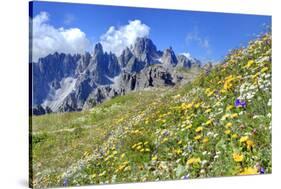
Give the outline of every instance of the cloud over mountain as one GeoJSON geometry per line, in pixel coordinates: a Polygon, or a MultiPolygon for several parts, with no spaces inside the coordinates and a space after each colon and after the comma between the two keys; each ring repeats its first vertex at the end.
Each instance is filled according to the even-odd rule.
{"type": "Polygon", "coordinates": [[[41,12],[32,19],[32,61],[37,61],[39,57],[43,57],[51,53],[58,52],[68,53],[72,54],[77,53],[82,53],[88,49],[89,49],[91,45],[84,32],[83,32],[78,28],[70,28],[66,29],[62,27],[60,28],[56,28],[48,23],[50,15],[46,12],[41,12]]]}
{"type": "Polygon", "coordinates": [[[118,55],[120,55],[123,49],[130,46],[130,45],[134,44],[134,43],[138,37],[146,37],[148,36],[150,31],[150,27],[144,24],[139,20],[135,20],[131,21],[128,21],[130,22],[126,25],[121,26],[117,28],[113,26],[110,27],[105,34],[104,34],[100,37],[100,41],[103,46],[105,51],[110,52],[112,52],[118,55]]]}
{"type": "Polygon", "coordinates": [[[211,51],[211,46],[208,38],[200,35],[198,27],[194,27],[193,31],[189,32],[186,36],[186,43],[189,47],[192,46],[196,46],[200,48],[205,51],[207,55],[211,54],[212,50],[211,51]]]}

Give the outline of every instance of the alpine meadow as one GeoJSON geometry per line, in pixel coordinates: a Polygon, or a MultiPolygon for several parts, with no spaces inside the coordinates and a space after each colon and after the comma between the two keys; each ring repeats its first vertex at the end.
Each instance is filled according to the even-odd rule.
{"type": "MultiPolygon", "coordinates": [[[[159,50],[165,42],[159,42],[160,38],[154,37],[152,21],[148,27],[141,19],[126,19],[127,25],[112,27],[95,42],[92,48],[76,52],[76,47],[82,42],[91,40],[85,39],[81,28],[56,28],[57,24],[50,22],[50,14],[38,8],[38,14],[33,13],[32,58],[29,64],[32,88],[32,101],[30,105],[30,186],[36,188],[101,184],[189,179],[229,176],[271,174],[272,170],[271,126],[272,122],[272,36],[269,28],[242,44],[238,37],[230,50],[222,48],[225,53],[218,60],[214,53],[222,44],[215,48],[211,33],[205,38],[194,32],[179,43],[172,44],[163,50],[159,50]],[[49,44],[66,43],[59,46],[62,51],[53,47],[54,51],[42,51],[35,57],[37,47],[41,47],[51,40],[55,41],[49,44]],[[198,51],[189,50],[190,53],[181,53],[181,43],[187,43],[189,49],[198,48],[198,51]],[[48,40],[45,34],[40,34],[42,28],[48,31],[48,40]],[[112,39],[121,38],[115,47],[112,39]],[[79,40],[73,37],[80,36],[79,40]],[[204,50],[208,53],[201,54],[204,50]],[[127,39],[133,36],[133,40],[127,39]],[[207,56],[211,57],[206,61],[207,56]]],[[[55,3],[32,3],[33,9],[37,6],[60,6],[55,3]]],[[[167,41],[177,35],[177,32],[163,38],[167,41]]],[[[85,36],[89,35],[84,28],[85,36]]],[[[126,8],[134,10],[139,8],[126,8]]]]}

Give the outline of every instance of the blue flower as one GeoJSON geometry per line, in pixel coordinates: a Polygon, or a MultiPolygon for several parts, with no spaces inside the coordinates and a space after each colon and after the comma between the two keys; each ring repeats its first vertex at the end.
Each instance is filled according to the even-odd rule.
{"type": "Polygon", "coordinates": [[[265,172],[265,170],[262,166],[259,171],[261,173],[259,174],[264,174],[265,172]]]}
{"type": "Polygon", "coordinates": [[[68,181],[66,177],[63,182],[63,186],[68,186],[68,181]]]}
{"type": "Polygon", "coordinates": [[[245,100],[236,99],[235,102],[235,107],[241,107],[245,108],[246,106],[247,105],[245,100]]]}
{"type": "Polygon", "coordinates": [[[189,174],[188,174],[184,176],[181,178],[185,180],[189,179],[189,174]]]}

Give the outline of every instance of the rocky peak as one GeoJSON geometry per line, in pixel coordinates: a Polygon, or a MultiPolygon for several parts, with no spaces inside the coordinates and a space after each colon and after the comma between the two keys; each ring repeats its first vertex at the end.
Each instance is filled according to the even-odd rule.
{"type": "Polygon", "coordinates": [[[83,55],[82,55],[78,62],[78,64],[76,70],[76,74],[78,74],[84,72],[88,66],[91,60],[91,54],[87,52],[83,55]]]}
{"type": "Polygon", "coordinates": [[[130,47],[125,48],[118,58],[114,53],[109,52],[104,52],[101,44],[97,43],[94,47],[93,54],[87,53],[79,55],[75,55],[60,53],[55,53],[39,59],[38,63],[32,63],[33,91],[33,98],[32,105],[41,105],[34,108],[34,114],[43,114],[49,112],[44,109],[47,105],[54,111],[74,111],[81,110],[89,101],[89,104],[96,104],[101,102],[105,99],[118,95],[122,95],[133,90],[141,90],[150,87],[172,86],[184,80],[184,76],[177,72],[177,67],[191,68],[196,63],[195,59],[190,59],[184,56],[176,56],[171,46],[163,52],[158,50],[151,40],[147,38],[137,38],[135,43],[130,47]]]}
{"type": "Polygon", "coordinates": [[[118,60],[120,64],[120,65],[122,68],[126,67],[126,66],[131,58],[133,57],[133,55],[130,49],[128,47],[124,49],[121,54],[118,58],[118,60]]]}
{"type": "Polygon", "coordinates": [[[188,57],[184,55],[180,55],[177,57],[178,61],[178,65],[176,66],[181,67],[187,68],[196,67],[201,67],[201,65],[200,61],[192,57],[188,57]]]}
{"type": "Polygon", "coordinates": [[[103,55],[104,54],[102,45],[100,44],[102,43],[97,43],[94,48],[94,53],[93,54],[95,57],[99,55],[103,55]]]}
{"type": "Polygon", "coordinates": [[[177,58],[172,48],[172,47],[169,48],[164,50],[163,56],[162,57],[162,61],[164,64],[171,65],[176,65],[178,62],[177,58]]]}
{"type": "Polygon", "coordinates": [[[152,61],[152,58],[156,56],[157,56],[157,49],[155,45],[153,43],[149,38],[137,38],[135,43],[134,44],[132,48],[133,55],[141,61],[148,62],[152,61]]]}

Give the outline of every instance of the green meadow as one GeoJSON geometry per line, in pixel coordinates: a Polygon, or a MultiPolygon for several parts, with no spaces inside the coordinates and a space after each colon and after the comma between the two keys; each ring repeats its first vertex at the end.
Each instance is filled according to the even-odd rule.
{"type": "Polygon", "coordinates": [[[89,110],[79,112],[59,113],[31,117],[32,124],[30,132],[31,138],[30,143],[32,170],[30,177],[32,186],[36,188],[41,187],[75,186],[90,184],[97,184],[185,179],[271,173],[272,168],[271,153],[271,88],[271,34],[269,33],[249,42],[247,47],[232,50],[225,58],[222,64],[217,64],[209,71],[203,70],[190,82],[180,86],[144,90],[130,93],[124,96],[116,97],[96,106],[89,110]]]}

